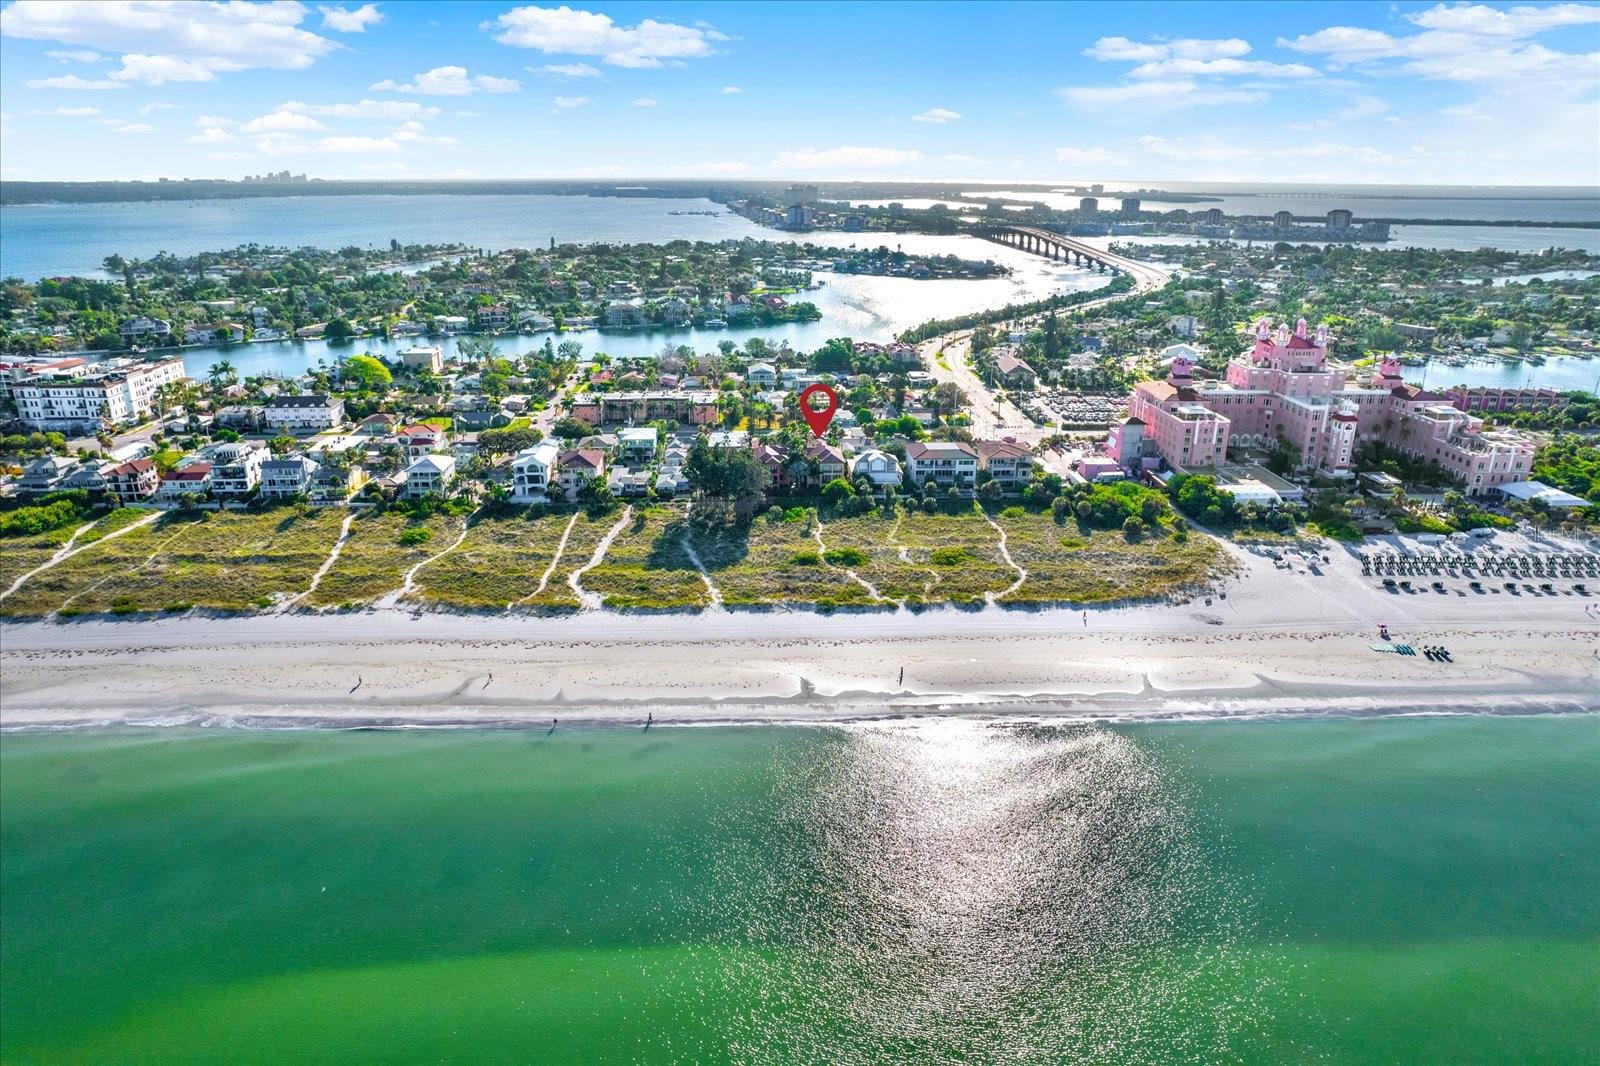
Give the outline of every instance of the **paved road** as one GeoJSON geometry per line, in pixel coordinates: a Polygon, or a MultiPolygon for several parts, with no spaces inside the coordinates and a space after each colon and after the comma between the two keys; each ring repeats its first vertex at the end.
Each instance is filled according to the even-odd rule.
{"type": "MultiPolygon", "coordinates": [[[[999,395],[981,380],[969,364],[971,330],[961,330],[935,338],[921,345],[924,363],[936,380],[954,382],[967,394],[971,403],[972,433],[979,439],[1000,439],[1010,436],[1022,444],[1033,445],[1056,430],[1038,426],[1014,404],[999,395]],[[938,358],[941,349],[944,353],[943,365],[938,358]]],[[[1164,287],[1170,278],[1170,273],[1154,266],[1118,257],[1136,283],[1131,291],[1104,296],[1066,309],[1066,313],[1074,313],[1164,287]]],[[[1040,315],[1022,320],[1023,326],[1038,320],[1040,315]]],[[[1047,456],[1047,465],[1054,465],[1047,456]]]]}

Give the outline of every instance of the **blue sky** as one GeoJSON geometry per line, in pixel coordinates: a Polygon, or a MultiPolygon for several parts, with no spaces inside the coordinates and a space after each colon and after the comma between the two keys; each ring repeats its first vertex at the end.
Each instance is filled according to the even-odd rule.
{"type": "Polygon", "coordinates": [[[893,178],[1030,180],[1267,181],[1600,185],[1600,5],[1308,3],[985,4],[617,3],[552,6],[503,3],[179,3],[15,1],[0,8],[0,176],[11,179],[229,177],[282,168],[328,178],[420,177],[893,178]]]}

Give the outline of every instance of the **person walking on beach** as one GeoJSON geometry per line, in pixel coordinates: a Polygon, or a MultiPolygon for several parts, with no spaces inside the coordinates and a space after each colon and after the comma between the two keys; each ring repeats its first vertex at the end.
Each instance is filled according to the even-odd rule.
{"type": "Polygon", "coordinates": [[[358,674],[358,679],[356,683],[350,691],[353,693],[361,687],[363,683],[363,679],[361,675],[358,674]]]}
{"type": "Polygon", "coordinates": [[[904,676],[905,672],[904,667],[900,667],[899,674],[898,684],[903,688],[904,676]]]}
{"type": "Polygon", "coordinates": [[[483,688],[487,688],[489,684],[493,681],[493,676],[492,671],[489,671],[486,679],[484,683],[483,688]]]}

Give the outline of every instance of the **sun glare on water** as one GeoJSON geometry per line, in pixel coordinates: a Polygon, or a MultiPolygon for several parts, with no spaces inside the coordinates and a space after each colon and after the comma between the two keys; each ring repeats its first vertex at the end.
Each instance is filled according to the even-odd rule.
{"type": "Polygon", "coordinates": [[[1232,983],[1228,949],[1240,937],[1241,908],[1210,871],[1182,802],[1146,751],[1111,730],[1008,726],[947,720],[850,729],[817,754],[782,768],[775,794],[778,845],[759,857],[731,850],[719,865],[712,900],[740,952],[728,980],[763,990],[760,1009],[731,1023],[735,1057],[755,1061],[1037,1061],[1073,1058],[1159,1061],[1176,1052],[1201,1057],[1227,1052],[1234,1031],[1253,1009],[1250,996],[1197,1018],[1185,1009],[1185,998],[1202,984],[1232,983]]]}

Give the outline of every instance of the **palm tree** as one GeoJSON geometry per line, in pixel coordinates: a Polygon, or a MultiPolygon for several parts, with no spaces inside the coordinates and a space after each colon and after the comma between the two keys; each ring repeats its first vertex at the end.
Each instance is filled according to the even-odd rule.
{"type": "Polygon", "coordinates": [[[211,365],[208,371],[208,378],[214,387],[233,384],[238,378],[237,370],[232,363],[225,359],[211,365]]]}

